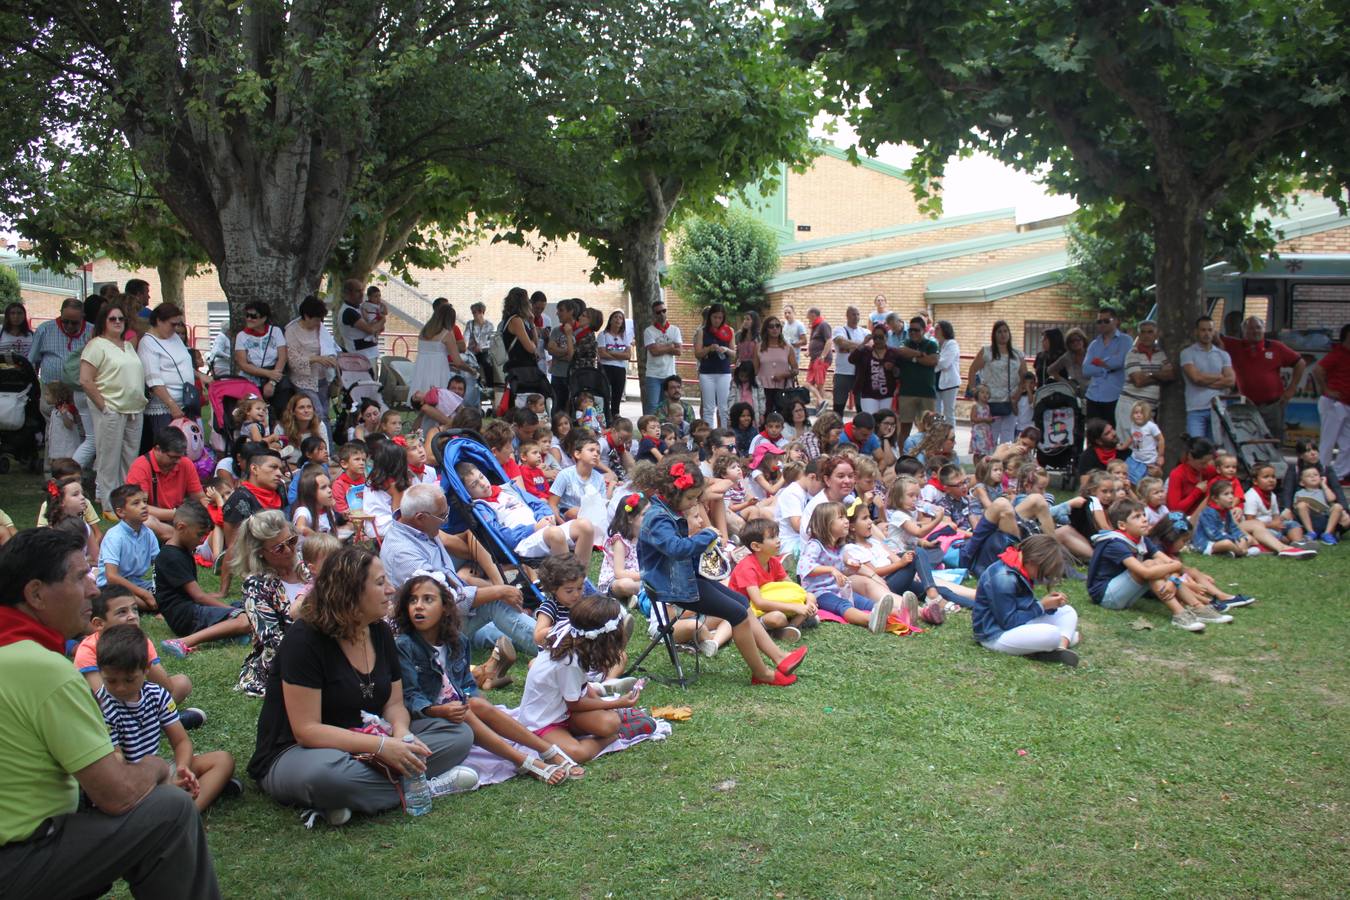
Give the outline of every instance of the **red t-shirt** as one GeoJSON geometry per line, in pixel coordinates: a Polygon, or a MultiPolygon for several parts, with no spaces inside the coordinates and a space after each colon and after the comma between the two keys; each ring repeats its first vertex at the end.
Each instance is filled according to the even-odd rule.
{"type": "Polygon", "coordinates": [[[514,480],[522,477],[522,470],[518,463],[513,459],[509,459],[501,465],[503,470],[510,480],[514,480]]]}
{"type": "Polygon", "coordinates": [[[1327,388],[1337,393],[1341,402],[1350,404],[1350,351],[1342,344],[1338,344],[1318,362],[1318,366],[1322,368],[1325,376],[1327,388]]]}
{"type": "Polygon", "coordinates": [[[1206,499],[1205,493],[1197,489],[1197,485],[1201,478],[1199,473],[1191,466],[1183,462],[1177,465],[1169,475],[1166,504],[1170,510],[1183,512],[1188,515],[1200,506],[1206,499]]]}
{"type": "Polygon", "coordinates": [[[736,564],[727,583],[731,589],[744,596],[748,596],[748,586],[762,587],[764,584],[789,580],[780,559],[776,557],[770,557],[767,569],[761,566],[753,552],[736,564]]]}
{"type": "Polygon", "coordinates": [[[1223,337],[1223,349],[1229,353],[1239,392],[1256,404],[1268,404],[1279,400],[1285,388],[1279,369],[1295,366],[1301,357],[1298,353],[1279,341],[1270,340],[1252,341],[1229,337],[1223,337]]]}
{"type": "Polygon", "coordinates": [[[522,477],[527,491],[533,495],[547,501],[550,493],[550,483],[540,468],[523,465],[519,465],[519,471],[522,477]]]}
{"type": "Polygon", "coordinates": [[[193,463],[184,456],[173,470],[167,472],[161,471],[152,451],[136,458],[128,472],[126,481],[139,486],[148,494],[150,506],[172,509],[178,507],[189,495],[203,493],[199,476],[193,463]]]}
{"type": "Polygon", "coordinates": [[[345,471],[332,482],[332,488],[336,511],[345,515],[349,510],[348,493],[353,486],[366,483],[363,476],[360,481],[354,481],[345,471]]]}

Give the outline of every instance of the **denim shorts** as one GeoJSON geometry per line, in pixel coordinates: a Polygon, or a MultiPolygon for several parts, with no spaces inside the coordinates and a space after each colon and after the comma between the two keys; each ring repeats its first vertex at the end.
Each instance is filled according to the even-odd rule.
{"type": "Polygon", "coordinates": [[[243,610],[232,606],[226,607],[203,605],[197,604],[194,610],[194,631],[200,631],[219,623],[243,614],[243,610]]]}
{"type": "Polygon", "coordinates": [[[818,593],[816,596],[818,608],[842,617],[851,608],[856,608],[865,611],[870,612],[873,606],[872,602],[866,598],[855,594],[851,600],[832,593],[818,593]]]}
{"type": "Polygon", "coordinates": [[[1149,592],[1149,585],[1135,580],[1128,570],[1121,572],[1109,582],[1103,594],[1100,605],[1106,609],[1119,610],[1128,609],[1149,592]]]}

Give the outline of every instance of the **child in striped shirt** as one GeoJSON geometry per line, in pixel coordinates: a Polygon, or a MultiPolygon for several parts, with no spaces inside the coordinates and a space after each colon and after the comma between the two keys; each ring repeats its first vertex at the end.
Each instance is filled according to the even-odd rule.
{"type": "Polygon", "coordinates": [[[102,685],[95,694],[113,742],[127,762],[136,762],[158,751],[161,732],[166,735],[172,747],[174,758],[173,782],[192,795],[197,809],[203,811],[222,794],[236,796],[242,792],[242,782],[232,777],[235,764],[229,752],[217,751],[194,755],[192,742],[182,724],[172,697],[162,686],[147,680],[150,665],[147,637],[138,625],[126,624],[103,628],[97,647],[97,659],[102,685]]]}

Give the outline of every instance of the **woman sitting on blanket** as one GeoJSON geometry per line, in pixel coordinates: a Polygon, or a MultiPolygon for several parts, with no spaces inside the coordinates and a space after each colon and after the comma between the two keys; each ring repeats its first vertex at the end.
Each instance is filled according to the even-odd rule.
{"type": "Polygon", "coordinates": [[[479,695],[478,686],[470,673],[468,641],[461,635],[458,609],[444,573],[417,570],[400,591],[394,617],[399,633],[395,639],[405,688],[403,700],[413,719],[430,718],[466,724],[473,730],[474,744],[514,764],[517,770],[552,785],[586,774],[558,745],[544,740],[479,695]],[[534,750],[538,755],[526,755],[514,743],[534,750]]]}

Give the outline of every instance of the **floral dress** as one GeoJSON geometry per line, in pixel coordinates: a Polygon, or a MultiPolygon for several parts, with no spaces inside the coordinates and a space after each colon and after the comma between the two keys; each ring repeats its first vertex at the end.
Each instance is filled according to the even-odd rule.
{"type": "Polygon", "coordinates": [[[636,541],[631,541],[621,535],[611,535],[604,545],[601,568],[599,574],[598,588],[602,593],[607,592],[612,585],[616,577],[616,567],[614,563],[614,549],[616,542],[622,544],[624,549],[625,559],[621,568],[631,571],[639,571],[639,566],[636,541]]]}
{"type": "MultiPolygon", "coordinates": [[[[991,454],[995,448],[994,445],[992,423],[987,422],[971,425],[970,448],[971,456],[985,456],[991,454]]],[[[972,417],[989,419],[991,416],[989,404],[978,403],[973,406],[972,417]]]]}
{"type": "MultiPolygon", "coordinates": [[[[251,697],[263,698],[272,662],[286,630],[292,622],[284,581],[273,573],[250,575],[241,585],[245,612],[253,629],[253,648],[242,663],[236,689],[251,697]]],[[[310,572],[301,562],[297,567],[296,574],[305,582],[310,582],[310,572]]]]}

